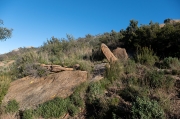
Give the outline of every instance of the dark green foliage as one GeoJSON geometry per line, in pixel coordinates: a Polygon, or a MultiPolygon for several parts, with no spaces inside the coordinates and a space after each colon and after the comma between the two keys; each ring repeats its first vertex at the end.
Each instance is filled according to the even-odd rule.
{"type": "Polygon", "coordinates": [[[139,81],[138,83],[138,78],[135,76],[132,76],[128,77],[128,78],[123,80],[123,82],[127,82],[128,85],[138,85],[139,81]]]}
{"type": "MultiPolygon", "coordinates": [[[[9,29],[4,27],[0,27],[0,40],[6,40],[6,39],[11,37],[12,33],[12,29],[9,29]]],[[[3,22],[0,18],[0,25],[3,25],[3,22]]]]}
{"type": "Polygon", "coordinates": [[[155,70],[148,72],[145,77],[144,81],[145,85],[149,86],[151,88],[158,88],[163,87],[164,81],[165,81],[165,77],[163,72],[159,72],[155,70]]]}
{"type": "Polygon", "coordinates": [[[132,118],[134,119],[138,119],[136,118],[141,119],[165,119],[165,114],[163,110],[156,101],[151,101],[147,98],[141,98],[137,97],[136,102],[133,103],[132,110],[132,115],[133,113],[132,118]]]}
{"type": "Polygon", "coordinates": [[[70,103],[69,99],[67,98],[68,99],[56,98],[55,99],[44,103],[40,105],[39,106],[36,110],[37,115],[42,116],[42,117],[47,119],[48,118],[53,118],[51,117],[58,118],[64,114],[68,111],[68,106],[70,103]]]}
{"type": "Polygon", "coordinates": [[[120,74],[122,73],[123,69],[123,64],[122,64],[118,61],[110,64],[110,68],[107,68],[106,75],[107,79],[111,81],[111,82],[120,78],[121,75],[120,74]]]}
{"type": "Polygon", "coordinates": [[[87,85],[88,84],[84,83],[82,84],[76,88],[73,94],[68,98],[63,99],[58,97],[54,98],[56,99],[51,100],[39,105],[37,109],[35,110],[34,110],[36,114],[36,115],[41,116],[45,118],[58,118],[62,116],[66,113],[69,113],[71,117],[72,116],[75,116],[80,110],[80,108],[84,107],[85,103],[84,105],[84,97],[87,86],[87,85]]]}
{"type": "Polygon", "coordinates": [[[23,119],[33,119],[34,112],[32,111],[34,110],[27,109],[29,110],[25,110],[23,113],[23,119]]]}
{"type": "Polygon", "coordinates": [[[166,68],[179,69],[180,67],[180,60],[179,62],[178,58],[166,57],[168,58],[164,58],[162,65],[162,68],[166,68]]]}
{"type": "Polygon", "coordinates": [[[68,107],[68,111],[71,117],[72,115],[72,117],[75,116],[77,113],[78,115],[79,109],[79,108],[72,104],[71,103],[68,107]]]}
{"type": "Polygon", "coordinates": [[[130,61],[129,59],[126,63],[125,61],[124,71],[126,74],[135,73],[136,67],[135,61],[130,59],[130,61]]]}
{"type": "Polygon", "coordinates": [[[74,92],[70,97],[70,99],[75,106],[79,107],[83,107],[84,105],[83,98],[81,94],[79,93],[81,92],[74,92]]]}
{"type": "Polygon", "coordinates": [[[163,88],[168,90],[173,88],[175,81],[175,79],[169,76],[165,76],[163,72],[159,71],[159,72],[155,70],[151,71],[149,71],[145,76],[145,77],[144,81],[140,82],[145,84],[142,85],[145,85],[149,87],[154,89],[157,88],[163,88]]]}
{"type": "Polygon", "coordinates": [[[167,18],[169,19],[165,19],[164,21],[165,25],[167,23],[171,23],[169,22],[173,19],[167,18]]]}
{"type": "Polygon", "coordinates": [[[158,23],[154,23],[151,21],[149,25],[142,25],[139,27],[137,26],[137,22],[135,21],[130,21],[130,24],[125,31],[121,32],[123,36],[124,36],[122,40],[124,43],[124,47],[129,51],[137,51],[135,50],[142,47],[146,47],[150,48],[157,53],[158,56],[162,58],[165,57],[170,56],[174,57],[178,57],[180,56],[179,52],[180,53],[179,49],[180,47],[180,41],[178,40],[180,35],[180,23],[169,23],[164,26],[161,29],[158,23]]]}
{"type": "Polygon", "coordinates": [[[153,66],[158,59],[158,57],[154,54],[153,50],[148,48],[149,47],[144,47],[140,49],[137,51],[136,59],[137,61],[138,62],[142,64],[150,66],[153,66]]]}
{"type": "Polygon", "coordinates": [[[93,103],[93,102],[98,100],[96,99],[99,99],[103,94],[105,89],[101,84],[99,81],[98,82],[94,82],[90,83],[90,84],[87,91],[88,95],[87,94],[87,99],[89,103],[93,103]]]}
{"type": "Polygon", "coordinates": [[[2,101],[8,90],[11,80],[11,76],[7,73],[5,73],[1,72],[0,75],[0,106],[2,102],[2,101]]]}
{"type": "Polygon", "coordinates": [[[175,83],[176,79],[172,78],[171,76],[167,76],[165,80],[163,86],[164,84],[164,88],[166,88],[168,90],[172,89],[173,88],[174,88],[175,83]]]}
{"type": "Polygon", "coordinates": [[[10,100],[7,105],[5,110],[6,110],[7,113],[13,113],[18,111],[19,107],[19,103],[15,100],[10,100]]]}
{"type": "Polygon", "coordinates": [[[136,100],[136,97],[140,96],[139,92],[137,92],[139,91],[132,87],[127,87],[124,89],[119,91],[119,95],[126,101],[131,101],[131,102],[136,100]]]}

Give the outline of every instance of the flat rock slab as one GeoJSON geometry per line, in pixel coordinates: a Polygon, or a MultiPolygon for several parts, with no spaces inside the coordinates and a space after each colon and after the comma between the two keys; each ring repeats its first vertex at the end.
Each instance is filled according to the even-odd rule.
{"type": "Polygon", "coordinates": [[[7,104],[8,101],[14,99],[20,104],[20,109],[23,110],[27,108],[34,107],[37,105],[52,99],[56,97],[60,97],[64,98],[67,97],[73,93],[73,89],[80,84],[86,81],[87,79],[87,72],[85,71],[65,71],[53,74],[52,74],[46,77],[42,78],[25,77],[14,81],[10,84],[10,89],[9,87],[8,92],[6,95],[3,100],[3,104],[7,104]]]}

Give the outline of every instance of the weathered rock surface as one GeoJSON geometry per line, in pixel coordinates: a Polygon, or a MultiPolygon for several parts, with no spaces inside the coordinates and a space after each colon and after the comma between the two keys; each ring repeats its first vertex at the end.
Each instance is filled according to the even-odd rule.
{"type": "Polygon", "coordinates": [[[128,59],[128,55],[125,48],[118,48],[120,47],[116,48],[117,49],[113,50],[113,53],[118,59],[123,60],[127,60],[128,59]]]}
{"type": "Polygon", "coordinates": [[[0,62],[0,67],[5,65],[4,64],[3,62],[0,62]]]}
{"type": "Polygon", "coordinates": [[[48,70],[52,72],[56,72],[65,71],[73,71],[74,69],[73,68],[69,68],[63,67],[59,65],[49,65],[41,64],[41,66],[46,68],[48,70]]]}
{"type": "Polygon", "coordinates": [[[109,62],[113,62],[117,61],[117,59],[107,46],[103,43],[101,45],[101,49],[103,53],[106,57],[109,62]]]}
{"type": "Polygon", "coordinates": [[[11,83],[8,92],[4,98],[3,103],[3,104],[7,104],[8,101],[14,99],[20,104],[20,109],[23,110],[23,109],[33,107],[37,105],[52,99],[58,96],[64,98],[72,94],[73,93],[73,89],[78,85],[87,80],[87,72],[85,71],[65,71],[53,74],[52,74],[44,78],[39,78],[27,77],[16,80],[11,83]]]}

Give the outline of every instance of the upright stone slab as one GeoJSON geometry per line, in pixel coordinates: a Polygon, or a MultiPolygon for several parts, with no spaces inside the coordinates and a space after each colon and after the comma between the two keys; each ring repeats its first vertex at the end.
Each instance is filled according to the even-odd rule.
{"type": "Polygon", "coordinates": [[[103,53],[106,57],[109,62],[113,62],[117,61],[117,59],[107,46],[103,43],[101,45],[101,49],[103,53]]]}

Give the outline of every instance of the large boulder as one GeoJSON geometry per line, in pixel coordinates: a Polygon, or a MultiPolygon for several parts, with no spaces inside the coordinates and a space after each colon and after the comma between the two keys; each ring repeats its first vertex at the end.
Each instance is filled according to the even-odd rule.
{"type": "Polygon", "coordinates": [[[106,57],[109,62],[113,62],[117,61],[117,59],[107,46],[103,43],[101,45],[101,49],[103,53],[106,57]]]}
{"type": "Polygon", "coordinates": [[[9,87],[8,92],[5,96],[3,102],[4,105],[6,105],[9,100],[15,99],[20,105],[20,109],[23,110],[27,108],[33,107],[37,105],[52,99],[56,97],[60,97],[64,98],[72,94],[74,88],[83,82],[85,82],[87,79],[87,72],[85,71],[80,71],[76,70],[78,71],[65,71],[53,74],[47,75],[49,76],[40,78],[26,77],[13,81],[10,85],[10,89],[9,87]]]}
{"type": "Polygon", "coordinates": [[[125,48],[118,48],[120,47],[116,48],[117,49],[113,50],[113,53],[118,59],[123,60],[127,60],[128,59],[128,55],[125,48]]]}

